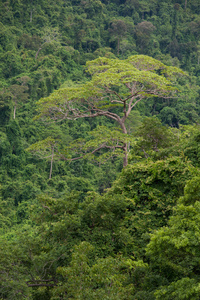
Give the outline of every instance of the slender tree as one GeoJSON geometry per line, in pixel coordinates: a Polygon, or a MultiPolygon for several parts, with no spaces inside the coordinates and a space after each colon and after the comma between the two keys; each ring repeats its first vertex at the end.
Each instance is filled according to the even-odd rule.
{"type": "Polygon", "coordinates": [[[40,158],[46,159],[50,160],[50,165],[49,178],[50,180],[52,176],[53,164],[54,159],[55,161],[55,156],[58,156],[58,153],[55,153],[57,141],[54,139],[50,137],[49,137],[44,140],[37,143],[36,143],[28,148],[26,150],[33,153],[40,158]]]}
{"type": "Polygon", "coordinates": [[[14,104],[13,117],[15,120],[16,116],[16,112],[17,106],[20,102],[24,102],[27,101],[28,97],[29,96],[27,92],[29,88],[28,87],[28,81],[31,79],[27,76],[20,77],[17,81],[21,83],[21,85],[17,84],[14,84],[9,87],[9,91],[10,91],[14,104]]]}
{"type": "Polygon", "coordinates": [[[121,40],[126,36],[127,28],[126,24],[123,20],[117,19],[111,22],[110,34],[115,38],[116,38],[117,42],[117,55],[119,55],[120,44],[120,40],[121,40]]]}

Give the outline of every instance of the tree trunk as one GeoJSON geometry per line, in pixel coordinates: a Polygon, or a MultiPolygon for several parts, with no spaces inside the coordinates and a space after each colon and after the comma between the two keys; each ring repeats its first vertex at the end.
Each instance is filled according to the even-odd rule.
{"type": "Polygon", "coordinates": [[[17,106],[15,104],[14,109],[14,115],[13,116],[15,120],[16,114],[16,110],[17,106]]]}
{"type": "Polygon", "coordinates": [[[31,9],[30,14],[30,24],[32,21],[32,17],[33,9],[31,9]]]}
{"type": "Polygon", "coordinates": [[[33,0],[31,0],[31,5],[30,18],[30,24],[32,22],[33,8],[33,0]]]}
{"type": "Polygon", "coordinates": [[[117,53],[119,56],[119,49],[120,41],[118,36],[117,47],[117,53]]]}
{"type": "MultiPolygon", "coordinates": [[[[124,154],[123,163],[123,167],[126,167],[128,164],[128,144],[126,143],[125,142],[123,148],[124,154]]],[[[127,134],[127,130],[124,121],[121,120],[121,122],[119,122],[121,128],[124,134],[127,134]]],[[[124,113],[126,116],[126,112],[124,109],[124,113]]]]}
{"type": "Polygon", "coordinates": [[[37,52],[35,56],[35,58],[36,60],[39,53],[42,49],[42,47],[40,47],[37,52]]]}
{"type": "Polygon", "coordinates": [[[49,179],[51,179],[52,175],[53,159],[54,155],[54,146],[52,146],[52,152],[51,159],[51,163],[50,170],[49,179]]]}
{"type": "Polygon", "coordinates": [[[185,10],[187,7],[187,0],[185,0],[185,10]]]}
{"type": "Polygon", "coordinates": [[[123,165],[123,167],[126,167],[128,164],[128,154],[127,147],[127,143],[124,143],[124,149],[123,147],[124,152],[123,165]]]}

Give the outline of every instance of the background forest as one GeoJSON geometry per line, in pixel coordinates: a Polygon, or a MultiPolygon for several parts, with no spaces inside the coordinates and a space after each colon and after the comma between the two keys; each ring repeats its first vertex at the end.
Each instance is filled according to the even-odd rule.
{"type": "MultiPolygon", "coordinates": [[[[0,194],[0,299],[56,300],[61,299],[127,299],[143,300],[200,299],[200,201],[200,127],[200,0],[194,0],[8,0],[0,1],[0,194]],[[128,165],[123,168],[123,158],[119,151],[108,154],[112,144],[107,144],[107,149],[100,148],[91,155],[86,151],[97,147],[102,138],[108,142],[114,137],[120,139],[121,133],[113,120],[103,116],[70,119],[44,120],[43,107],[60,96],[63,90],[75,92],[77,87],[87,87],[92,81],[95,64],[100,56],[106,63],[115,62],[128,68],[127,62],[139,55],[144,65],[150,62],[164,65],[170,73],[163,74],[160,67],[151,71],[151,76],[162,78],[166,76],[177,89],[176,96],[166,95],[151,96],[150,91],[134,106],[124,123],[129,137],[127,143],[128,165]],[[178,70],[179,76],[172,75],[169,70],[178,70]],[[79,161],[76,156],[84,156],[79,161]]],[[[125,88],[118,81],[112,93],[126,96],[125,88]]],[[[120,109],[113,105],[112,112],[122,117],[120,109]]],[[[115,81],[118,75],[113,76],[111,63],[111,78],[115,81]]]]}

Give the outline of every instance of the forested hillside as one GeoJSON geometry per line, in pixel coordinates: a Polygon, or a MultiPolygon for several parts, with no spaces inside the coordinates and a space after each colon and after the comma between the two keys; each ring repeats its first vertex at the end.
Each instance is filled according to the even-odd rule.
{"type": "Polygon", "coordinates": [[[200,299],[200,258],[199,254],[200,238],[200,88],[200,0],[56,0],[0,0],[0,241],[0,299],[56,300],[61,299],[162,300],[183,299],[200,299]]]}

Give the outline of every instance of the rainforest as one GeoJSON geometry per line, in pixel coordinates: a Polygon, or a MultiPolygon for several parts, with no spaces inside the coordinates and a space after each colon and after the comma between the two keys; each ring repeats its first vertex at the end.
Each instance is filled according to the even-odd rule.
{"type": "Polygon", "coordinates": [[[0,300],[58,300],[62,299],[89,300],[200,300],[200,105],[200,0],[0,0],[0,300]]]}

